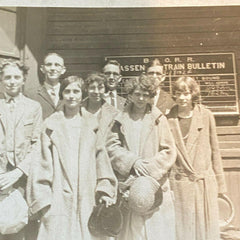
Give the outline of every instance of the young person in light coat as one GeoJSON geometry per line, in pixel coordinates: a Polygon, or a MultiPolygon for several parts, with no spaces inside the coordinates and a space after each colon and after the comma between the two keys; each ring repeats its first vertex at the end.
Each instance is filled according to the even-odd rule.
{"type": "Polygon", "coordinates": [[[130,175],[151,177],[157,181],[163,192],[163,201],[161,205],[155,208],[152,212],[142,215],[130,209],[124,215],[124,226],[118,238],[120,240],[175,240],[175,223],[173,199],[169,184],[168,173],[176,158],[176,154],[175,145],[166,117],[161,113],[159,109],[151,105],[155,92],[153,83],[155,80],[142,74],[140,77],[130,82],[128,86],[129,98],[131,102],[126,107],[123,112],[119,113],[114,119],[111,130],[108,134],[106,147],[110,160],[118,178],[119,184],[123,183],[130,175]]]}
{"type": "Polygon", "coordinates": [[[101,237],[95,237],[91,235],[88,229],[88,221],[95,204],[95,192],[101,193],[99,201],[105,201],[108,206],[115,202],[116,182],[114,174],[110,164],[106,159],[102,159],[101,164],[96,164],[96,155],[100,154],[102,148],[96,149],[96,139],[99,126],[95,118],[92,118],[83,114],[80,107],[82,99],[82,92],[83,80],[75,75],[62,80],[60,91],[60,96],[64,105],[64,110],[55,113],[45,120],[41,138],[42,146],[40,159],[32,168],[32,173],[29,178],[27,195],[31,213],[33,214],[40,213],[42,217],[38,236],[38,240],[82,240],[101,239],[101,237]]]}
{"type": "MultiPolygon", "coordinates": [[[[0,100],[0,156],[1,166],[5,168],[5,172],[0,174],[0,195],[7,192],[10,192],[14,189],[18,189],[25,197],[26,180],[30,171],[30,165],[38,158],[36,153],[40,143],[40,132],[42,120],[42,112],[40,104],[26,97],[22,93],[22,88],[25,82],[25,78],[28,70],[21,62],[13,60],[4,60],[0,66],[0,77],[4,92],[0,100]]],[[[0,233],[0,239],[19,240],[24,239],[24,230],[23,230],[16,234],[2,236],[0,233]]]]}
{"type": "Polygon", "coordinates": [[[175,196],[176,228],[177,240],[220,240],[219,227],[218,201],[217,200],[218,194],[226,193],[226,189],[222,164],[217,137],[214,117],[212,113],[202,105],[195,103],[199,100],[200,90],[198,84],[193,78],[183,76],[176,81],[173,87],[173,95],[176,100],[177,106],[173,107],[168,116],[168,120],[176,143],[177,151],[177,159],[172,169],[170,176],[170,183],[175,196]]]}

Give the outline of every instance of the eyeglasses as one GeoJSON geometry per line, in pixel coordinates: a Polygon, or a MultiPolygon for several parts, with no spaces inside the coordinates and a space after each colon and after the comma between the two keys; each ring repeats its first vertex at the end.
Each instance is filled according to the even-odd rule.
{"type": "Polygon", "coordinates": [[[47,63],[43,65],[47,67],[55,66],[56,68],[60,68],[64,67],[60,64],[58,63],[52,64],[54,63],[47,63]]]}
{"type": "Polygon", "coordinates": [[[160,76],[164,76],[164,74],[159,72],[149,71],[151,72],[147,72],[147,75],[151,76],[155,75],[160,76]]]}
{"type": "Polygon", "coordinates": [[[107,76],[109,76],[113,75],[114,77],[118,77],[121,75],[119,73],[115,72],[105,72],[103,73],[107,76]]]}

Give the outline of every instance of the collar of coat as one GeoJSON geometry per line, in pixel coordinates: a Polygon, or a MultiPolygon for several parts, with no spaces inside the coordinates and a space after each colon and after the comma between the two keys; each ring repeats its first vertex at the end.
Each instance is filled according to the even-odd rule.
{"type": "Polygon", "coordinates": [[[192,163],[191,158],[192,152],[194,149],[194,147],[197,143],[198,138],[202,128],[203,128],[203,115],[205,110],[206,112],[206,109],[201,105],[196,104],[194,107],[193,111],[193,115],[189,131],[189,135],[186,144],[184,142],[182,136],[181,130],[179,125],[178,116],[178,106],[174,106],[171,110],[169,114],[167,116],[170,127],[174,137],[177,148],[182,155],[186,161],[185,160],[186,166],[184,166],[192,170],[191,161],[192,163]]]}
{"type": "MultiPolygon", "coordinates": [[[[152,115],[151,116],[154,121],[156,125],[157,124],[159,123],[159,118],[163,115],[161,111],[156,107],[149,104],[150,105],[147,105],[146,113],[144,114],[148,115],[152,115]]],[[[126,116],[129,116],[129,113],[132,111],[133,103],[129,103],[124,109],[122,113],[121,111],[114,119],[116,121],[120,123],[121,123],[125,120],[126,116]]]]}
{"type": "MultiPolygon", "coordinates": [[[[63,111],[60,111],[53,113],[50,117],[45,120],[46,127],[48,130],[48,132],[51,132],[56,130],[57,129],[64,129],[65,121],[64,122],[65,118],[64,113],[63,111]]],[[[96,119],[95,118],[88,115],[89,116],[85,116],[82,112],[80,108],[80,112],[79,112],[82,118],[82,123],[84,124],[84,128],[88,128],[94,130],[92,131],[97,132],[98,130],[98,123],[96,119]]]]}

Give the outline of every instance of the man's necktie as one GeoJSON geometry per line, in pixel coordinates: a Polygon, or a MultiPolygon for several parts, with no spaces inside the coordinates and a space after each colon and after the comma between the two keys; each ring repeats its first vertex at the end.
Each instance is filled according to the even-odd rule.
{"type": "Polygon", "coordinates": [[[15,102],[14,98],[10,98],[8,102],[9,106],[10,112],[13,112],[15,107],[15,102]]]}
{"type": "Polygon", "coordinates": [[[52,88],[51,87],[50,96],[55,106],[57,105],[57,101],[56,103],[57,99],[56,94],[54,89],[52,88]]]}
{"type": "Polygon", "coordinates": [[[110,91],[109,93],[111,101],[111,105],[115,107],[115,102],[114,99],[115,101],[114,96],[113,92],[110,91]]]}

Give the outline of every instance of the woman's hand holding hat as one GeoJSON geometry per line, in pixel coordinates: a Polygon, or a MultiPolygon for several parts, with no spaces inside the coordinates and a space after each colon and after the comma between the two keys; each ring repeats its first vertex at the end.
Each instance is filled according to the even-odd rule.
{"type": "Polygon", "coordinates": [[[101,203],[105,202],[106,207],[110,206],[116,203],[116,199],[110,197],[105,195],[104,195],[100,197],[99,202],[101,203]]]}
{"type": "Polygon", "coordinates": [[[133,167],[135,171],[138,176],[149,176],[149,172],[148,171],[145,167],[144,161],[143,159],[139,159],[134,163],[133,167]]]}

